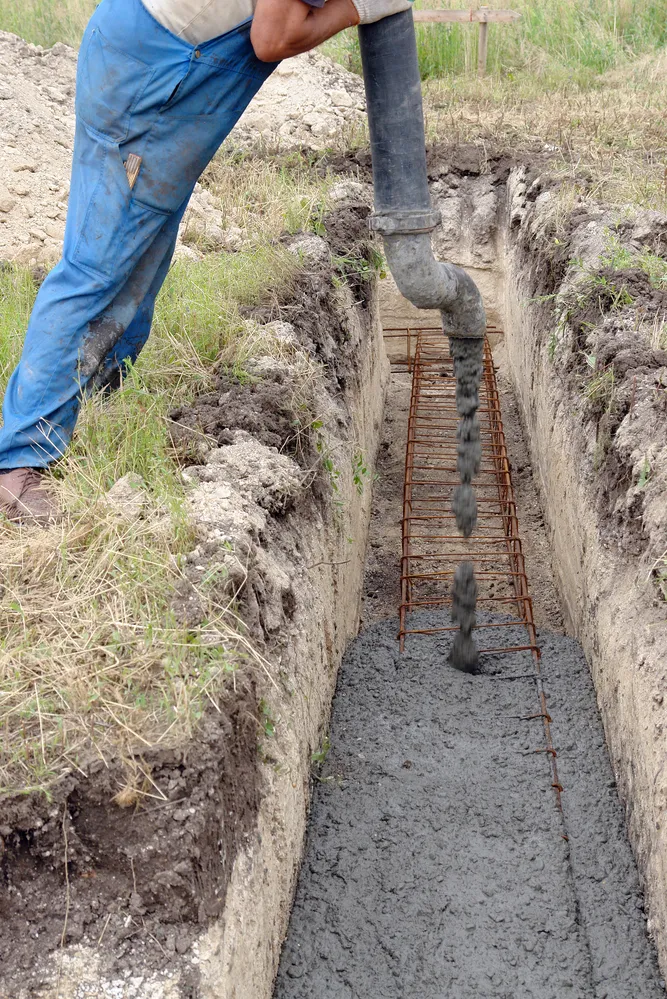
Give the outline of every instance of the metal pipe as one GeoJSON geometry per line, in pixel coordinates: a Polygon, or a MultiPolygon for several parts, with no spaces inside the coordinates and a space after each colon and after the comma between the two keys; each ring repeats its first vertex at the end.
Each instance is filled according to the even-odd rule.
{"type": "Polygon", "coordinates": [[[432,209],[427,176],[421,85],[412,12],[408,10],[359,27],[359,33],[371,143],[376,212],[370,219],[371,229],[382,234],[388,266],[401,293],[419,309],[441,309],[444,332],[451,336],[480,338],[484,336],[486,323],[482,297],[472,278],[460,267],[435,260],[431,244],[431,233],[440,221],[440,213],[432,209]]]}

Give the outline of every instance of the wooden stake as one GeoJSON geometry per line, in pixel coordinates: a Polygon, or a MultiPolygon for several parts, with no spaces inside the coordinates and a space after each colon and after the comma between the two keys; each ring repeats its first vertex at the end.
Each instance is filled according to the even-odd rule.
{"type": "Polygon", "coordinates": [[[512,10],[502,9],[491,9],[483,7],[479,9],[463,10],[422,9],[413,11],[413,18],[415,22],[422,23],[510,23],[518,21],[521,17],[520,13],[512,10]]]}
{"type": "Polygon", "coordinates": [[[488,7],[482,6],[479,11],[480,15],[479,28],[478,61],[478,76],[483,78],[486,74],[488,46],[488,7]]]}

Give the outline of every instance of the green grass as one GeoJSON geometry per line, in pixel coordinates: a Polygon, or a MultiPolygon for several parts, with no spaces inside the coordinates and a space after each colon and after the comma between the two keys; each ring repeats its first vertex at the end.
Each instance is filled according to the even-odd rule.
{"type": "MultiPolygon", "coordinates": [[[[196,545],[185,502],[185,490],[168,432],[167,412],[209,384],[213,363],[226,349],[231,354],[244,326],[237,309],[281,289],[294,272],[295,262],[267,245],[244,254],[224,255],[174,266],[159,302],[153,334],[147,348],[118,391],[109,398],[93,397],[84,404],[73,444],[56,471],[61,499],[67,510],[66,523],[49,531],[0,527],[0,711],[0,784],[6,793],[49,788],[91,752],[129,756],[149,746],[177,743],[190,735],[207,704],[222,697],[226,680],[251,655],[245,641],[231,629],[219,586],[203,587],[198,597],[205,610],[203,625],[193,630],[180,626],[171,607],[174,591],[183,580],[183,558],[196,545]],[[145,491],[143,516],[127,519],[110,510],[103,497],[112,484],[127,472],[142,476],[145,491]]],[[[31,277],[24,269],[8,267],[0,275],[0,352],[3,384],[17,359],[34,294],[31,277]]]]}
{"type": "Polygon", "coordinates": [[[14,33],[34,44],[50,47],[57,42],[63,42],[78,47],[85,26],[96,6],[96,0],[0,0],[0,29],[14,33]]]}
{"type": "MultiPolygon", "coordinates": [[[[511,80],[525,73],[550,85],[594,85],[597,77],[637,56],[654,50],[667,43],[667,19],[663,0],[516,0],[510,6],[523,16],[517,24],[490,25],[488,67],[491,73],[511,80]]],[[[87,20],[96,5],[92,0],[0,0],[0,28],[13,32],[34,43],[49,46],[60,40],[77,46],[87,20]]],[[[478,31],[475,25],[418,25],[417,30],[422,75],[425,79],[476,72],[478,31]]],[[[324,50],[357,73],[361,70],[356,30],[350,30],[327,42],[324,50]]],[[[462,7],[460,0],[417,0],[417,7],[462,7]]]]}
{"type": "MultiPolygon", "coordinates": [[[[488,68],[490,73],[511,79],[525,73],[548,84],[593,84],[596,77],[639,55],[653,50],[667,43],[667,21],[662,0],[516,0],[509,6],[523,15],[518,23],[491,25],[489,29],[488,68]]],[[[417,25],[417,32],[420,66],[423,79],[476,72],[478,32],[476,25],[417,25]]],[[[360,72],[360,60],[356,31],[350,30],[327,42],[324,50],[353,71],[360,72]]],[[[459,0],[442,1],[418,0],[416,7],[462,8],[459,0]]]]}

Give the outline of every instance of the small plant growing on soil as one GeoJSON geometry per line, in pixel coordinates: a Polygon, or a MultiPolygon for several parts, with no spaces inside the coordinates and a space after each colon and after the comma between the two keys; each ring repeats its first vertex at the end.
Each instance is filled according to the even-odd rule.
{"type": "Polygon", "coordinates": [[[311,428],[316,434],[316,450],[320,458],[320,465],[327,475],[334,491],[338,492],[338,483],[341,473],[335,462],[325,436],[322,432],[323,424],[322,420],[316,420],[311,424],[311,428]]]}
{"type": "Polygon", "coordinates": [[[614,371],[611,366],[589,380],[585,388],[585,394],[587,399],[592,403],[606,411],[609,407],[613,399],[614,394],[615,380],[614,371]]]}
{"type": "Polygon", "coordinates": [[[645,458],[640,473],[637,485],[640,489],[645,487],[649,482],[651,475],[651,466],[648,458],[645,458]]]}
{"type": "Polygon", "coordinates": [[[353,472],[353,480],[359,496],[363,494],[366,483],[370,480],[371,474],[362,451],[358,451],[353,454],[352,462],[353,472]]]}
{"type": "Polygon", "coordinates": [[[333,265],[343,278],[355,276],[362,281],[366,282],[377,276],[381,279],[386,278],[386,263],[384,257],[376,248],[371,246],[366,257],[358,257],[351,255],[338,256],[333,258],[333,265]]]}
{"type": "Polygon", "coordinates": [[[261,699],[259,705],[261,726],[264,733],[267,738],[271,738],[275,735],[276,727],[276,723],[271,713],[270,707],[264,699],[261,699]]]}
{"type": "Polygon", "coordinates": [[[622,244],[618,235],[607,228],[605,232],[605,254],[601,258],[601,262],[604,266],[618,271],[638,268],[647,275],[652,286],[657,289],[667,287],[667,261],[655,253],[648,247],[644,247],[639,254],[622,244]]]}
{"type": "Polygon", "coordinates": [[[323,740],[319,749],[311,754],[311,762],[318,767],[321,767],[326,761],[330,748],[330,740],[327,735],[323,740]]]}

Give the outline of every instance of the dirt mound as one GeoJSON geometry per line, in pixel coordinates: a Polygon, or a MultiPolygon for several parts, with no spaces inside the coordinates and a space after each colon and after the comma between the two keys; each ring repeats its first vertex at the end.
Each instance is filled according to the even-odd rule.
{"type": "Polygon", "coordinates": [[[282,148],[304,147],[315,150],[330,146],[335,138],[342,135],[348,138],[365,125],[365,98],[363,80],[321,54],[314,52],[286,60],[277,69],[239,121],[230,138],[233,145],[252,146],[262,144],[282,148]]]}
{"type": "Polygon", "coordinates": [[[0,256],[27,262],[56,257],[62,245],[69,187],[71,153],[74,131],[74,116],[73,112],[76,52],[61,43],[48,50],[28,44],[11,34],[0,32],[0,256]]]}
{"type": "MultiPolygon", "coordinates": [[[[60,254],[65,227],[74,127],[74,99],[77,51],[61,43],[48,50],[27,43],[14,35],[0,31],[0,257],[30,263],[55,260],[60,254]]],[[[365,122],[362,80],[321,55],[312,53],[283,62],[241,119],[228,141],[230,148],[325,148],[338,136],[354,134],[365,122]]]]}

